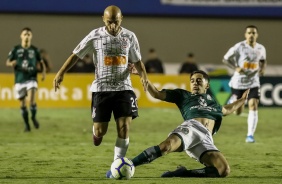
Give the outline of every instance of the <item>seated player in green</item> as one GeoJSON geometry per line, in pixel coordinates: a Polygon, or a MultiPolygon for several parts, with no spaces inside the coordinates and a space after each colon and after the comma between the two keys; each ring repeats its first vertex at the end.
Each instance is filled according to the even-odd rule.
{"type": "Polygon", "coordinates": [[[190,157],[195,159],[205,165],[205,167],[200,169],[188,170],[182,166],[178,167],[175,171],[170,171],[163,173],[161,177],[226,177],[230,172],[230,168],[226,159],[214,144],[212,136],[214,134],[219,130],[223,116],[230,114],[243,105],[248,96],[249,90],[246,90],[240,99],[231,104],[223,106],[219,105],[213,97],[206,93],[209,86],[209,76],[203,71],[197,71],[192,72],[190,79],[190,86],[191,92],[181,89],[173,89],[175,90],[164,89],[160,91],[149,81],[148,91],[154,98],[173,103],[177,105],[185,121],[170,133],[166,140],[165,140],[158,145],[148,148],[134,158],[132,160],[135,166],[149,163],[158,158],[172,152],[180,152],[185,151],[190,157]]]}

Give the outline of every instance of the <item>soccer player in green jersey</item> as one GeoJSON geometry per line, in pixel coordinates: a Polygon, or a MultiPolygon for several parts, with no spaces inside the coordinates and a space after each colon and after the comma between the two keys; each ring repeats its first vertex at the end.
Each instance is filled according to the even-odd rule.
{"type": "Polygon", "coordinates": [[[162,174],[162,177],[226,177],[230,172],[230,168],[226,159],[213,143],[212,135],[218,131],[221,125],[222,117],[231,113],[243,105],[248,96],[249,90],[245,91],[241,98],[231,104],[223,106],[219,105],[213,97],[206,93],[209,86],[209,77],[205,72],[197,70],[192,73],[190,79],[190,86],[191,92],[181,89],[173,89],[175,90],[164,89],[160,91],[149,81],[148,91],[154,98],[173,103],[177,105],[182,115],[184,122],[171,132],[167,138],[158,145],[148,148],[134,158],[132,160],[135,166],[138,166],[147,163],[149,163],[162,156],[172,152],[180,152],[184,151],[191,157],[201,162],[205,167],[200,169],[188,170],[182,166],[178,167],[175,171],[169,171],[162,174]]]}
{"type": "Polygon", "coordinates": [[[15,82],[16,98],[20,100],[21,106],[21,113],[24,120],[25,126],[25,133],[30,131],[29,119],[26,105],[28,100],[30,104],[31,118],[35,128],[38,129],[39,127],[39,123],[36,118],[37,107],[36,103],[35,98],[36,91],[38,87],[37,80],[37,71],[42,70],[42,80],[45,80],[46,69],[45,65],[42,59],[41,59],[39,50],[35,46],[31,45],[32,36],[32,32],[30,28],[27,27],[22,29],[20,36],[21,40],[21,44],[15,46],[9,53],[8,58],[6,62],[6,66],[14,68],[15,82]],[[40,67],[41,65],[42,69],[40,67]]]}

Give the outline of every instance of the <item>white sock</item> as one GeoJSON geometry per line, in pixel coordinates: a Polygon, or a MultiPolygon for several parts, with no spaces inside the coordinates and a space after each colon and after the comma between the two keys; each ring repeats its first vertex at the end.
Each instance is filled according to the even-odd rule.
{"type": "Polygon", "coordinates": [[[114,151],[114,160],[118,158],[125,157],[129,144],[129,137],[125,139],[124,139],[117,137],[114,151]]]}
{"type": "Polygon", "coordinates": [[[248,119],[248,134],[246,135],[250,136],[253,136],[255,132],[258,121],[258,111],[249,110],[248,119]]]}

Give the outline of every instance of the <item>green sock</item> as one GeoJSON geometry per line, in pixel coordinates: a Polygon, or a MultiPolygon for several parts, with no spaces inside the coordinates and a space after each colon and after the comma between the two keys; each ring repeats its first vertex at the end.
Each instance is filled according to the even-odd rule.
{"type": "Polygon", "coordinates": [[[26,128],[30,129],[29,121],[28,116],[28,112],[26,107],[21,107],[21,113],[24,120],[24,121],[26,128]]]}
{"type": "Polygon", "coordinates": [[[138,166],[144,164],[149,163],[158,158],[162,156],[161,150],[160,150],[159,146],[155,146],[148,148],[141,153],[139,155],[132,159],[133,164],[135,165],[133,166],[138,166]]]}
{"type": "Polygon", "coordinates": [[[37,106],[38,105],[34,104],[30,106],[31,116],[32,119],[35,119],[37,110],[37,106]]]}

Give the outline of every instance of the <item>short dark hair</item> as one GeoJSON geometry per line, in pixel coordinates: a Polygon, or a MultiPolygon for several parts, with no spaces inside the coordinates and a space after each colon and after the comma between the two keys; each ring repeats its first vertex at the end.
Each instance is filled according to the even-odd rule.
{"type": "Polygon", "coordinates": [[[193,75],[199,73],[203,75],[204,79],[208,80],[208,82],[210,82],[210,78],[208,74],[205,72],[201,70],[195,70],[197,71],[193,71],[190,76],[191,79],[193,75]]]}
{"type": "Polygon", "coordinates": [[[26,31],[32,32],[31,28],[27,27],[24,27],[21,31],[21,32],[26,31]]]}
{"type": "Polygon", "coordinates": [[[253,25],[248,25],[247,27],[246,25],[245,31],[249,28],[253,28],[257,30],[258,33],[258,29],[257,26],[253,25]]]}

